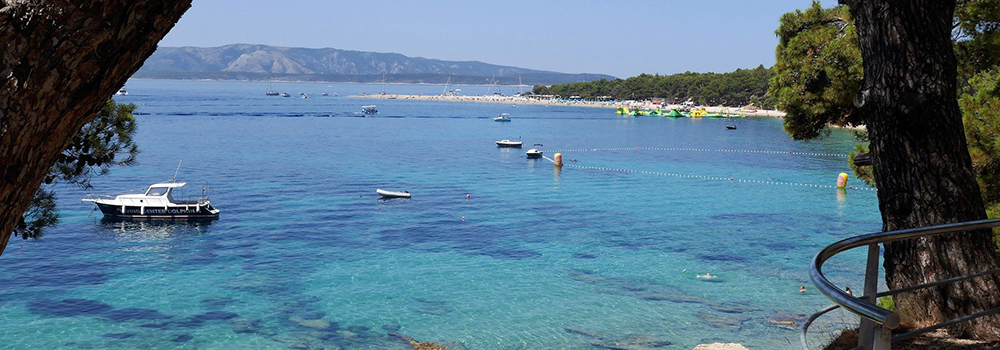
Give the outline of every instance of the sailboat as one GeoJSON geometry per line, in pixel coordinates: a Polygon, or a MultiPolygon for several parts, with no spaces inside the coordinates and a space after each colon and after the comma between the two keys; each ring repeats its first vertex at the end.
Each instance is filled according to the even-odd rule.
{"type": "Polygon", "coordinates": [[[278,96],[279,94],[279,92],[271,88],[271,81],[269,81],[269,85],[268,89],[265,94],[267,95],[265,96],[278,96]]]}

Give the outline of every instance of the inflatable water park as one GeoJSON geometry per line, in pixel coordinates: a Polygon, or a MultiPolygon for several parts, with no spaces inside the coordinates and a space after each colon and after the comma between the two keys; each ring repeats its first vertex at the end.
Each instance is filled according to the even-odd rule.
{"type": "Polygon", "coordinates": [[[638,117],[642,116],[659,117],[684,118],[744,118],[745,114],[730,113],[726,110],[723,110],[722,113],[709,113],[705,108],[685,110],[683,109],[673,109],[666,111],[660,108],[652,109],[631,109],[628,107],[618,107],[616,114],[628,117],[638,117]]]}

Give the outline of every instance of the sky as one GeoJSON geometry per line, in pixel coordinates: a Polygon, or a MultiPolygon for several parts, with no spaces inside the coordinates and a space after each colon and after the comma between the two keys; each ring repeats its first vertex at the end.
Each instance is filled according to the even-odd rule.
{"type": "MultiPolygon", "coordinates": [[[[685,72],[726,72],[741,68],[774,65],[774,51],[778,41],[774,33],[782,14],[811,6],[811,0],[634,0],[525,1],[519,0],[489,1],[426,0],[422,1],[393,0],[361,1],[298,0],[294,1],[257,0],[193,0],[192,7],[161,42],[160,46],[189,46],[210,47],[238,43],[399,53],[409,56],[458,61],[481,61],[487,63],[569,73],[599,73],[624,78],[641,74],[671,74],[685,72]]],[[[821,0],[823,7],[836,6],[836,0],[821,0]]]]}

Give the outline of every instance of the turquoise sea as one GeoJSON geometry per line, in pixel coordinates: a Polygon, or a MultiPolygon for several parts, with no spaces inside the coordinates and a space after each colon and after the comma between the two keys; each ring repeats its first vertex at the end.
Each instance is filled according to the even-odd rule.
{"type": "MultiPolygon", "coordinates": [[[[264,96],[268,83],[131,80],[119,101],[137,103],[139,163],[93,179],[94,190],[58,186],[62,223],[37,241],[13,240],[0,260],[0,349],[408,349],[397,334],[448,345],[450,349],[690,349],[699,343],[738,342],[752,349],[797,349],[799,333],[789,324],[829,304],[808,282],[808,262],[822,247],[840,239],[881,229],[875,192],[864,188],[838,192],[833,186],[839,172],[848,172],[845,155],[855,143],[847,131],[835,130],[821,141],[790,141],[777,118],[737,119],[738,130],[725,130],[725,119],[622,118],[607,108],[361,99],[347,95],[382,92],[381,84],[273,83],[274,89],[291,93],[291,98],[264,96]],[[78,199],[90,192],[109,194],[131,192],[171,178],[180,161],[178,180],[207,182],[221,219],[208,223],[108,223],[78,199]],[[567,163],[561,170],[545,159],[528,160],[523,149],[497,149],[493,141],[508,138],[542,144],[547,157],[560,150],[567,163]],[[375,188],[410,190],[413,199],[379,201],[375,188]],[[378,104],[381,113],[368,119],[357,114],[364,104],[378,104]],[[511,113],[510,124],[491,121],[498,113],[511,113]],[[709,271],[716,279],[695,278],[709,271]]],[[[824,268],[836,284],[861,287],[861,253],[838,256],[824,268]]],[[[441,85],[388,85],[389,94],[441,94],[441,85]]],[[[842,327],[846,317],[835,312],[819,330],[842,327]]],[[[462,86],[465,95],[492,93],[486,86],[462,86]]],[[[816,345],[830,335],[819,333],[809,338],[816,345]]]]}

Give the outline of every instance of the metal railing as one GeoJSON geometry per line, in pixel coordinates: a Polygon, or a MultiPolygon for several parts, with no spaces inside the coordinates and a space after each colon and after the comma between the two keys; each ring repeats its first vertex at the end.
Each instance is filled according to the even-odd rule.
{"type": "Polygon", "coordinates": [[[999,312],[999,307],[960,317],[891,337],[891,330],[899,327],[900,321],[899,315],[876,305],[876,298],[962,281],[1000,272],[999,268],[880,293],[877,293],[879,253],[879,243],[922,237],[992,228],[1000,226],[1000,219],[991,219],[943,225],[868,234],[845,239],[832,244],[820,251],[814,258],[810,267],[810,277],[818,290],[835,304],[812,315],[803,325],[800,335],[800,339],[804,349],[809,350],[806,337],[809,327],[816,319],[826,313],[841,307],[861,317],[858,345],[855,349],[880,350],[889,350],[892,342],[911,338],[924,333],[999,312]],[[862,246],[868,246],[868,252],[863,297],[856,297],[846,293],[829,281],[822,273],[822,265],[831,257],[842,252],[862,246]]]}

